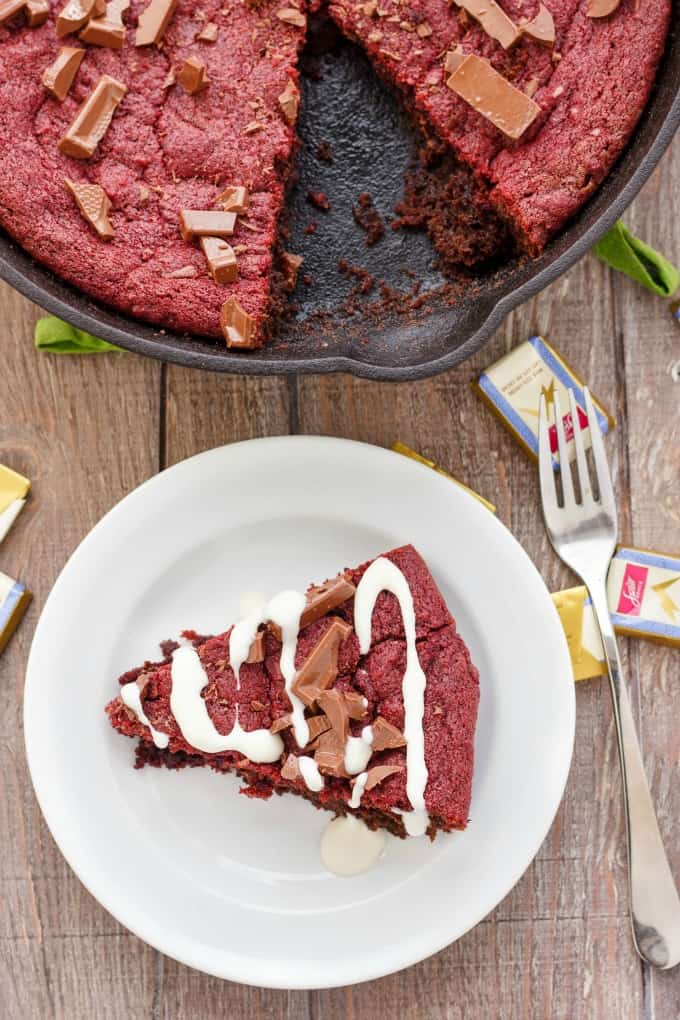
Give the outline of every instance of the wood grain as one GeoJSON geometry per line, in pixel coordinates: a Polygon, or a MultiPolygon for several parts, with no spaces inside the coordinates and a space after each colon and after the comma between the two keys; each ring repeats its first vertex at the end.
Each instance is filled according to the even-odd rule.
{"type": "MultiPolygon", "coordinates": [[[[600,681],[579,684],[577,691],[577,728],[574,760],[563,804],[537,858],[512,892],[487,919],[454,945],[409,970],[355,987],[317,992],[275,992],[217,981],[165,958],[122,929],[86,892],[63,861],[42,821],[28,780],[21,729],[23,671],[38,611],[67,556],[99,517],[127,491],[162,467],[221,443],[290,431],[344,436],[389,446],[398,438],[429,456],[492,501],[554,590],[573,580],[550,552],[539,517],[535,468],[472,392],[469,383],[494,358],[537,330],[547,335],[610,405],[620,423],[607,442],[621,503],[621,533],[626,541],[673,550],[680,549],[680,384],[671,382],[670,366],[680,358],[680,334],[663,303],[589,257],[535,299],[512,314],[482,353],[451,373],[415,384],[381,385],[341,376],[281,380],[212,376],[122,355],[67,359],[35,354],[29,339],[37,309],[4,286],[0,291],[4,330],[0,379],[0,460],[32,477],[35,495],[0,553],[0,569],[25,580],[35,590],[35,602],[0,663],[0,1016],[13,1020],[114,1018],[328,1020],[398,1016],[405,1020],[475,1018],[510,1020],[675,1020],[680,1014],[680,974],[653,974],[641,966],[630,944],[619,773],[608,691],[600,681]]],[[[634,641],[622,643],[642,732],[646,762],[676,874],[680,876],[680,786],[677,713],[679,652],[634,641]]],[[[677,229],[669,212],[680,178],[677,147],[662,163],[627,218],[633,229],[680,262],[677,229]]]]}

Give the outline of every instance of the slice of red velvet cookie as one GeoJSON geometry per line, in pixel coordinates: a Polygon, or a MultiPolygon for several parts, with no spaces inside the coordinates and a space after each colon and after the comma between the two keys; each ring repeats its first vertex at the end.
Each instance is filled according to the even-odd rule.
{"type": "Polygon", "coordinates": [[[115,729],[141,739],[137,762],[173,766],[205,764],[219,771],[236,771],[245,779],[244,794],[267,799],[273,792],[295,792],[318,806],[340,814],[354,813],[373,828],[385,828],[400,836],[464,828],[468,820],[473,764],[473,744],[479,694],[478,674],[432,575],[415,549],[406,545],[302,594],[286,591],[223,634],[208,639],[189,634],[183,645],[171,648],[163,662],[148,663],[121,676],[121,693],[105,708],[115,729]]]}

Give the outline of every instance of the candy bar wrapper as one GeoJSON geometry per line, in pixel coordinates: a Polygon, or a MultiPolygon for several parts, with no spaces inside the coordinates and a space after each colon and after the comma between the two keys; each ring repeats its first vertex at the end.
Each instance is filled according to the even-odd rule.
{"type": "Polygon", "coordinates": [[[680,646],[680,556],[663,554],[619,545],[610,566],[607,584],[607,596],[613,624],[618,633],[645,638],[673,646],[680,646]]]}
{"type": "Polygon", "coordinates": [[[5,466],[0,465],[0,543],[3,541],[25,504],[30,487],[30,481],[16,472],[5,466]]]}
{"type": "Polygon", "coordinates": [[[602,641],[592,605],[585,587],[581,586],[554,593],[551,597],[560,617],[565,633],[572,663],[575,681],[587,679],[607,674],[607,670],[602,641]]]}
{"type": "Polygon", "coordinates": [[[425,465],[448,479],[467,492],[493,513],[496,513],[496,507],[480,495],[440,467],[434,462],[415,451],[402,442],[398,441],[391,446],[393,451],[425,465]]]}
{"type": "MultiPolygon", "coordinates": [[[[494,364],[481,375],[476,385],[477,392],[528,454],[536,460],[538,455],[538,425],[540,396],[544,393],[548,407],[553,404],[556,393],[559,397],[568,445],[570,460],[574,460],[573,428],[567,390],[573,389],[577,405],[579,421],[585,448],[589,448],[590,443],[582,381],[545,339],[539,336],[534,336],[511,351],[494,364]]],[[[614,427],[615,422],[599,401],[593,398],[598,421],[603,435],[614,427]]],[[[554,468],[558,467],[556,430],[553,424],[550,429],[550,439],[554,468]]]]}
{"type": "Polygon", "coordinates": [[[25,612],[27,607],[33,597],[23,584],[0,572],[0,654],[2,653],[25,612]]]}

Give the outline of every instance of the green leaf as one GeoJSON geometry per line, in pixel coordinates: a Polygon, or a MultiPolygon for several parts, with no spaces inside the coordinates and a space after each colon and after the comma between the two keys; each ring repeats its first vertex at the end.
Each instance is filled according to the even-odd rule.
{"type": "Polygon", "coordinates": [[[121,349],[65,322],[54,316],[46,316],[36,322],[34,341],[37,349],[56,354],[80,354],[101,353],[113,351],[120,353],[121,349]]]}
{"type": "Polygon", "coordinates": [[[680,284],[680,271],[660,253],[633,235],[622,221],[618,221],[615,225],[595,246],[593,250],[596,256],[613,268],[624,273],[657,295],[664,297],[672,296],[680,284]]]}

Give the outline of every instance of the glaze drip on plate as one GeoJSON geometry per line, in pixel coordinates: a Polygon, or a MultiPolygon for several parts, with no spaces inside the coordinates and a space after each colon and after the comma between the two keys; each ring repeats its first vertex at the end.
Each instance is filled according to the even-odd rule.
{"type": "Polygon", "coordinates": [[[136,715],[140,722],[149,728],[155,746],[161,749],[167,748],[169,741],[168,735],[159,731],[154,728],[145,713],[141,701],[140,689],[136,681],[132,681],[120,687],[120,695],[121,699],[126,706],[136,715]]]}

